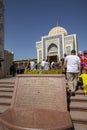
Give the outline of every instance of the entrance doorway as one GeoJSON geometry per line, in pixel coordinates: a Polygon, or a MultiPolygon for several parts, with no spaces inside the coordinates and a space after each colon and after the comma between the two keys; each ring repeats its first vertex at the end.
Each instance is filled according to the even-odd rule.
{"type": "Polygon", "coordinates": [[[55,56],[47,56],[47,58],[51,64],[52,61],[57,62],[57,55],[53,55],[55,56]]]}

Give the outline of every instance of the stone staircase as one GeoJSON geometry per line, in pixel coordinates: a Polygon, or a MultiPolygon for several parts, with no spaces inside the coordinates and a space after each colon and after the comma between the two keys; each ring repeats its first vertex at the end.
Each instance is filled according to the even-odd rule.
{"type": "MultiPolygon", "coordinates": [[[[87,97],[84,97],[84,95],[83,90],[78,89],[80,90],[76,91],[76,95],[71,97],[70,100],[70,112],[72,120],[74,124],[75,130],[87,130],[87,97]]],[[[12,99],[12,97],[14,89],[15,77],[11,77],[13,78],[0,79],[0,113],[2,113],[10,107],[12,99]]],[[[2,130],[1,127],[0,130],[2,130]]]]}
{"type": "Polygon", "coordinates": [[[4,79],[0,79],[0,114],[6,110],[10,107],[13,93],[14,89],[15,78],[8,78],[4,79]]]}
{"type": "Polygon", "coordinates": [[[87,97],[84,96],[84,94],[83,90],[78,89],[80,90],[76,91],[76,95],[71,97],[70,102],[71,102],[70,105],[70,113],[74,124],[75,130],[87,130],[87,97]]]}

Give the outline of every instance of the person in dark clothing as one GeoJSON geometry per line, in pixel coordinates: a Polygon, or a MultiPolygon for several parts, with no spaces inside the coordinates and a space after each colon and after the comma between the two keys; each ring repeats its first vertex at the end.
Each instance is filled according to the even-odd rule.
{"type": "Polygon", "coordinates": [[[14,62],[13,62],[11,66],[10,67],[10,76],[11,74],[14,78],[15,77],[16,71],[16,66],[14,62]]]}

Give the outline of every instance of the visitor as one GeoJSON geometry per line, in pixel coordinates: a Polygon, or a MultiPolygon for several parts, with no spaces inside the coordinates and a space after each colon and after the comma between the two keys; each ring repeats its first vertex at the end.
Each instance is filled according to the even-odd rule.
{"type": "Polygon", "coordinates": [[[25,68],[24,63],[20,63],[19,70],[20,74],[24,74],[25,68]]]}
{"type": "Polygon", "coordinates": [[[84,65],[84,56],[82,51],[80,51],[79,50],[78,55],[80,58],[81,64],[81,68],[80,72],[82,73],[82,72],[84,65]]]}
{"type": "Polygon", "coordinates": [[[87,67],[84,67],[83,70],[82,74],[78,77],[81,78],[82,78],[83,84],[84,94],[87,98],[87,67]]]}
{"type": "Polygon", "coordinates": [[[45,64],[46,62],[44,58],[41,63],[41,70],[44,70],[45,68],[45,64]]]}
{"type": "Polygon", "coordinates": [[[84,60],[83,67],[87,67],[87,50],[85,51],[84,52],[84,60]]]}
{"type": "Polygon", "coordinates": [[[41,62],[40,62],[38,63],[37,64],[37,70],[41,70],[41,62]]]}
{"type": "Polygon", "coordinates": [[[27,70],[31,70],[30,60],[28,60],[25,66],[26,71],[27,70]]]}
{"type": "Polygon", "coordinates": [[[10,67],[10,76],[11,74],[14,78],[16,74],[16,66],[14,62],[12,62],[12,65],[10,67]]]}
{"type": "Polygon", "coordinates": [[[20,74],[20,67],[19,62],[17,65],[16,63],[16,68],[17,74],[20,74]]]}
{"type": "Polygon", "coordinates": [[[54,61],[52,61],[51,64],[51,69],[53,70],[55,66],[54,65],[54,61]]]}
{"type": "Polygon", "coordinates": [[[50,63],[47,59],[46,62],[44,66],[44,70],[50,70],[50,63]]]}
{"type": "Polygon", "coordinates": [[[66,73],[67,67],[66,67],[63,69],[65,59],[67,55],[68,54],[64,53],[64,58],[61,59],[61,65],[62,73],[65,74],[65,78],[67,79],[66,73]]]}
{"type": "Polygon", "coordinates": [[[81,64],[81,74],[82,72],[84,67],[87,67],[87,50],[86,50],[82,52],[80,50],[78,53],[79,58],[80,56],[81,64]]]}
{"type": "Polygon", "coordinates": [[[36,65],[34,61],[31,60],[30,62],[30,66],[31,70],[32,70],[36,69],[36,65]]]}
{"type": "Polygon", "coordinates": [[[67,76],[68,90],[70,94],[70,96],[75,96],[76,87],[77,87],[78,74],[80,71],[80,65],[81,67],[80,63],[81,65],[80,58],[76,55],[76,51],[74,50],[72,50],[70,55],[66,56],[64,63],[64,68],[67,67],[67,73],[66,74],[67,76]]]}

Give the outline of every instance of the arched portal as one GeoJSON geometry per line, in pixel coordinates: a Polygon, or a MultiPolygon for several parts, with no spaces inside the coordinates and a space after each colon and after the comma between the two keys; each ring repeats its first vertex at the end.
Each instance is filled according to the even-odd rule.
{"type": "Polygon", "coordinates": [[[47,53],[47,58],[51,64],[52,61],[57,62],[58,60],[58,49],[57,44],[56,46],[53,42],[48,48],[47,53]]]}

